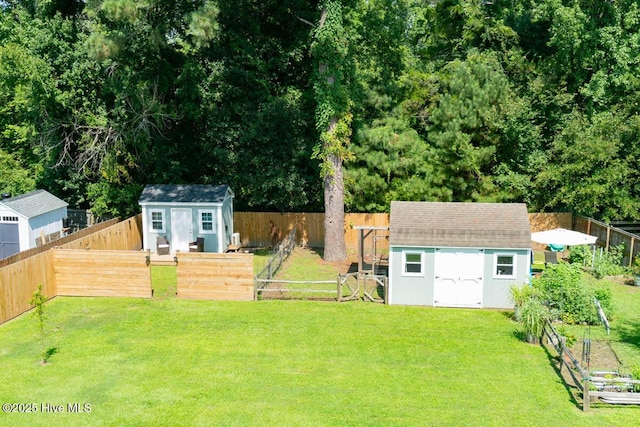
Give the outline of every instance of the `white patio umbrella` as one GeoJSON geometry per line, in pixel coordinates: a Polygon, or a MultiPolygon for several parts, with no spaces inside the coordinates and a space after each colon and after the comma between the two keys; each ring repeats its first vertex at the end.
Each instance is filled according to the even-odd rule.
{"type": "Polygon", "coordinates": [[[596,243],[597,237],[575,231],[562,228],[556,228],[556,229],[532,233],[531,234],[531,240],[535,242],[550,245],[568,246],[583,245],[592,245],[596,243]]]}

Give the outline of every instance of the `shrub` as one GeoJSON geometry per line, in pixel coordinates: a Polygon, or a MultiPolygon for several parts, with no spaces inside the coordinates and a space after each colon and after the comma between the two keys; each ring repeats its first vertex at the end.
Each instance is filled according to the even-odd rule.
{"type": "Polygon", "coordinates": [[[577,264],[583,266],[587,265],[591,266],[592,256],[592,251],[590,247],[586,245],[581,245],[577,246],[570,247],[569,257],[568,258],[569,262],[573,264],[577,264]]]}
{"type": "Polygon", "coordinates": [[[560,263],[551,265],[538,277],[533,280],[533,286],[539,289],[551,308],[555,308],[564,302],[564,297],[567,288],[580,281],[581,275],[581,271],[579,266],[572,264],[560,263]]]}
{"type": "Polygon", "coordinates": [[[598,324],[599,320],[594,303],[594,296],[599,299],[605,313],[609,316],[612,310],[610,289],[604,288],[592,289],[582,278],[580,267],[576,264],[562,263],[548,267],[538,278],[533,280],[533,286],[539,290],[543,301],[549,306],[551,319],[560,320],[568,324],[578,324],[582,323],[593,324],[598,324]]]}

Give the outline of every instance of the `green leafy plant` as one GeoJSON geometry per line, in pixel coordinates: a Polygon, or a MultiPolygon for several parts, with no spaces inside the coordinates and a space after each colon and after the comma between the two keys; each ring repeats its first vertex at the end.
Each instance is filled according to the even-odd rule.
{"type": "Polygon", "coordinates": [[[568,331],[566,327],[561,326],[556,329],[557,332],[565,338],[565,343],[567,347],[571,347],[576,343],[578,339],[576,335],[568,331]]]}
{"type": "Polygon", "coordinates": [[[606,250],[602,251],[602,254],[596,255],[593,270],[593,275],[597,278],[601,278],[607,276],[614,276],[624,274],[627,270],[622,266],[622,262],[624,255],[624,244],[613,246],[606,250]]]}
{"type": "Polygon", "coordinates": [[[510,297],[515,306],[514,317],[516,321],[521,321],[521,309],[522,305],[532,298],[537,298],[541,296],[541,292],[536,288],[528,284],[524,284],[522,285],[515,285],[511,286],[510,291],[510,297]]]}
{"type": "Polygon", "coordinates": [[[579,265],[583,266],[587,265],[591,266],[592,255],[591,248],[586,245],[580,245],[576,246],[570,247],[569,255],[568,259],[570,263],[579,265]]]}
{"type": "Polygon", "coordinates": [[[640,275],[640,255],[639,255],[635,257],[630,269],[631,274],[636,275],[640,275]]]}
{"type": "Polygon", "coordinates": [[[44,341],[45,335],[46,318],[45,309],[45,305],[47,298],[43,291],[43,285],[39,284],[36,291],[33,294],[28,303],[34,306],[33,316],[37,319],[40,335],[41,363],[43,364],[47,363],[47,359],[51,354],[51,352],[45,349],[44,341]]]}
{"type": "MultiPolygon", "coordinates": [[[[640,365],[635,365],[631,367],[631,375],[632,379],[636,380],[640,380],[640,365]]],[[[640,384],[634,384],[633,387],[634,392],[640,392],[640,384]]]]}
{"type": "Polygon", "coordinates": [[[569,324],[596,324],[600,323],[594,304],[594,298],[598,299],[608,317],[612,314],[611,291],[608,287],[592,288],[583,278],[580,265],[575,264],[561,263],[549,267],[539,277],[534,279],[532,285],[540,291],[544,302],[548,305],[552,319],[559,320],[569,324]]]}
{"type": "Polygon", "coordinates": [[[537,344],[542,336],[546,322],[549,320],[550,316],[549,310],[547,306],[545,306],[539,298],[529,298],[520,306],[520,317],[528,342],[537,344]]]}

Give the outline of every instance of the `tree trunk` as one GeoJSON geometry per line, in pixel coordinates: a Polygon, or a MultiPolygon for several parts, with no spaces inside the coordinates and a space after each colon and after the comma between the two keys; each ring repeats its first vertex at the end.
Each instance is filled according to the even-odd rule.
{"type": "MultiPolygon", "coordinates": [[[[348,110],[348,103],[336,96],[335,91],[321,92],[318,100],[319,106],[330,107],[334,114],[327,118],[326,133],[329,137],[323,138],[324,142],[321,148],[323,153],[320,157],[326,165],[323,169],[325,220],[324,225],[324,260],[329,261],[341,261],[346,259],[346,248],[344,230],[344,196],[343,173],[343,155],[345,143],[337,132],[338,124],[348,110]]],[[[321,6],[321,14],[318,24],[316,36],[322,38],[321,44],[325,47],[333,45],[334,51],[324,49],[317,59],[319,78],[325,88],[335,88],[337,84],[344,84],[344,81],[337,82],[335,73],[340,64],[339,41],[344,37],[342,25],[342,8],[338,0],[325,0],[321,6]],[[329,38],[326,34],[318,36],[327,24],[327,31],[332,32],[329,38]]]]}
{"type": "MultiPolygon", "coordinates": [[[[344,197],[343,174],[343,165],[342,160],[338,155],[332,154],[327,154],[327,161],[331,163],[333,174],[329,173],[324,176],[324,205],[325,209],[324,230],[324,260],[329,261],[340,261],[346,259],[346,250],[344,224],[344,197]]],[[[336,125],[337,119],[333,118],[328,132],[332,132],[336,125]]]]}

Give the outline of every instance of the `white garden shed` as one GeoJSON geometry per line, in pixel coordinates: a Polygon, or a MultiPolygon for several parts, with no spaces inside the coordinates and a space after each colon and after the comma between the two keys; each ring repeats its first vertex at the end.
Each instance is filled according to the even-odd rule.
{"type": "Polygon", "coordinates": [[[40,189],[32,192],[14,197],[3,197],[0,201],[0,259],[8,257],[18,252],[36,247],[38,241],[42,242],[62,237],[64,227],[63,219],[67,217],[67,203],[47,191],[40,189]]]}
{"type": "Polygon", "coordinates": [[[174,253],[177,251],[188,252],[193,243],[199,240],[203,242],[198,249],[204,252],[221,253],[225,252],[231,243],[233,232],[233,203],[234,193],[228,185],[186,185],[164,184],[148,184],[144,189],[139,199],[139,204],[142,209],[143,241],[144,248],[159,253],[158,239],[166,240],[164,245],[168,245],[168,252],[174,253]]]}

